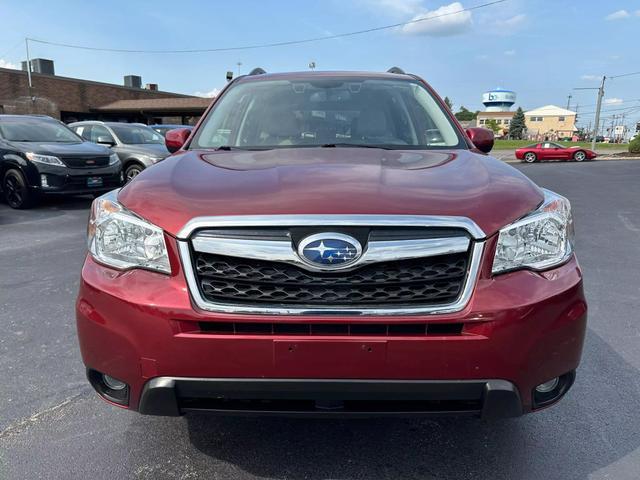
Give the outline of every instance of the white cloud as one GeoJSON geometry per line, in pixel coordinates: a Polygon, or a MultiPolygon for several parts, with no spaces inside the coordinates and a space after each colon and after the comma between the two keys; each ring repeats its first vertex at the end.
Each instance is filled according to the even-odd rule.
{"type": "Polygon", "coordinates": [[[219,89],[215,88],[207,92],[205,92],[197,91],[192,94],[199,97],[201,97],[212,98],[217,96],[219,92],[219,89]]]}
{"type": "Polygon", "coordinates": [[[3,59],[0,59],[0,68],[14,69],[18,69],[18,67],[14,64],[10,62],[3,59]]]}
{"type": "Polygon", "coordinates": [[[601,80],[602,77],[597,75],[587,74],[583,75],[582,74],[580,78],[583,80],[592,81],[601,80]]]}
{"type": "Polygon", "coordinates": [[[618,20],[627,18],[631,15],[625,10],[624,9],[613,12],[605,17],[605,20],[611,21],[614,20],[618,20]]]}
{"type": "Polygon", "coordinates": [[[518,14],[514,16],[503,20],[496,20],[494,23],[494,27],[499,29],[512,30],[519,26],[523,24],[526,19],[526,14],[518,14]]]}
{"type": "Polygon", "coordinates": [[[603,102],[607,105],[616,105],[624,103],[622,102],[624,101],[620,98],[613,97],[611,98],[606,98],[603,102]]]}
{"type": "Polygon", "coordinates": [[[448,5],[444,5],[435,10],[430,11],[422,8],[418,13],[413,16],[412,21],[423,19],[428,19],[408,24],[403,26],[401,31],[406,34],[438,36],[448,36],[463,33],[471,27],[472,23],[472,16],[470,11],[462,11],[464,8],[460,2],[455,2],[448,5]]]}
{"type": "Polygon", "coordinates": [[[504,51],[504,55],[511,56],[515,55],[516,53],[516,51],[512,49],[510,50],[508,50],[504,51]]]}

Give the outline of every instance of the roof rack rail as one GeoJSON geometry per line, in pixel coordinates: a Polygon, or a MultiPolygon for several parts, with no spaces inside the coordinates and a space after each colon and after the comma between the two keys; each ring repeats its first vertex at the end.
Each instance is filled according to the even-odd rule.
{"type": "Polygon", "coordinates": [[[256,67],[247,74],[250,75],[259,75],[266,74],[266,71],[263,69],[259,67],[256,67]]]}
{"type": "Polygon", "coordinates": [[[405,71],[398,67],[394,66],[387,70],[388,73],[397,74],[405,74],[405,71]]]}

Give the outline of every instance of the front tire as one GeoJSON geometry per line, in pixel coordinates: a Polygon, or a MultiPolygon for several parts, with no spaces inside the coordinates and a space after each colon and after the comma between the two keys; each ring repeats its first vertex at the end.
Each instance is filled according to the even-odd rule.
{"type": "Polygon", "coordinates": [[[573,156],[573,159],[577,162],[581,162],[585,160],[586,160],[586,153],[583,151],[576,151],[573,156]]]}
{"type": "Polygon", "coordinates": [[[133,163],[129,165],[128,165],[125,170],[125,183],[129,183],[132,180],[140,173],[145,169],[144,168],[141,164],[137,163],[133,163]]]}
{"type": "Polygon", "coordinates": [[[535,153],[531,152],[526,152],[523,158],[524,162],[529,163],[533,163],[537,161],[537,157],[535,153]]]}
{"type": "Polygon", "coordinates": [[[36,202],[36,193],[30,190],[22,173],[19,170],[11,169],[4,174],[2,182],[2,188],[4,195],[6,201],[11,208],[18,209],[26,209],[32,207],[36,202]]]}

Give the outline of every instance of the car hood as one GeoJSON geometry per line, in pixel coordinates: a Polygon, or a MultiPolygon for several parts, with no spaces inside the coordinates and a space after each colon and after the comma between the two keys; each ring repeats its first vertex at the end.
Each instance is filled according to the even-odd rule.
{"type": "Polygon", "coordinates": [[[68,143],[44,142],[9,142],[15,147],[21,151],[64,157],[81,156],[108,156],[112,153],[109,149],[101,145],[89,142],[68,143]]]}
{"type": "Polygon", "coordinates": [[[355,148],[300,148],[265,151],[248,151],[214,152],[190,151],[175,155],[143,172],[120,192],[119,199],[124,206],[175,236],[188,221],[199,216],[294,214],[387,214],[463,216],[474,220],[488,236],[533,210],[543,201],[543,195],[540,189],[517,170],[494,158],[466,150],[446,151],[407,151],[355,148]]]}
{"type": "Polygon", "coordinates": [[[136,144],[138,145],[121,145],[115,148],[116,150],[125,151],[130,154],[135,154],[144,155],[164,158],[171,154],[167,149],[164,144],[146,144],[142,145],[136,144]]]}

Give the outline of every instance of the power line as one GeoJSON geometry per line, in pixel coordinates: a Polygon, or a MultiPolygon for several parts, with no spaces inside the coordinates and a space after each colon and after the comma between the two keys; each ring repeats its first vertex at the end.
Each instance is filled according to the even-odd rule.
{"type": "Polygon", "coordinates": [[[232,47],[197,49],[171,50],[144,50],[124,49],[104,48],[73,44],[69,44],[29,38],[27,40],[31,42],[61,47],[95,51],[122,53],[174,54],[189,53],[204,53],[246,50],[286,46],[296,45],[326,40],[348,37],[390,29],[458,14],[479,9],[506,2],[508,0],[496,0],[489,2],[451,12],[435,15],[430,15],[404,22],[356,31],[325,36],[297,40],[232,47]]]}
{"type": "Polygon", "coordinates": [[[636,72],[634,72],[617,75],[608,77],[609,79],[613,79],[623,77],[635,75],[640,75],[640,71],[636,72]]]}

